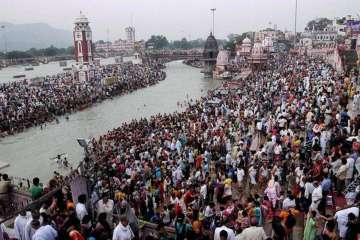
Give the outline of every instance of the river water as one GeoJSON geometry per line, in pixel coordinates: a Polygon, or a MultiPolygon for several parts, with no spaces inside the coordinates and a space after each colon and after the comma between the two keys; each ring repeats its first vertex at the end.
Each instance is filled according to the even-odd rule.
{"type": "Polygon", "coordinates": [[[168,113],[180,110],[182,109],[176,103],[187,100],[187,93],[189,98],[197,99],[206,94],[207,90],[213,89],[219,85],[218,81],[210,79],[204,79],[199,69],[190,67],[178,61],[168,63],[166,68],[167,78],[163,81],[155,85],[148,88],[138,90],[132,93],[103,102],[83,111],[72,114],[69,120],[60,117],[60,124],[52,123],[48,124],[46,128],[42,130],[39,128],[32,128],[22,133],[2,139],[0,139],[0,161],[10,163],[10,167],[4,170],[8,175],[29,178],[37,176],[44,180],[48,179],[54,171],[66,172],[63,168],[59,170],[53,160],[49,159],[61,153],[67,153],[72,165],[76,166],[83,156],[83,151],[76,141],[77,138],[83,138],[96,137],[103,134],[124,122],[135,118],[148,117],[157,113],[168,113]]]}
{"type": "MultiPolygon", "coordinates": [[[[59,62],[57,61],[55,62],[50,62],[47,64],[41,64],[38,66],[30,66],[18,65],[14,65],[4,68],[0,70],[0,83],[4,83],[12,81],[18,81],[26,79],[24,78],[30,79],[36,77],[44,76],[49,75],[54,75],[60,72],[62,72],[64,67],[60,67],[59,62]],[[25,75],[25,77],[19,78],[13,78],[14,75],[25,75]],[[30,71],[25,71],[26,66],[27,67],[32,67],[35,69],[30,71]]],[[[115,63],[115,59],[113,56],[112,58],[100,59],[100,64],[104,65],[109,64],[113,64],[115,63]]],[[[71,67],[73,63],[74,65],[75,60],[69,60],[68,59],[66,68],[67,68],[71,67]]],[[[128,61],[132,59],[128,57],[124,57],[124,61],[128,61]]]]}

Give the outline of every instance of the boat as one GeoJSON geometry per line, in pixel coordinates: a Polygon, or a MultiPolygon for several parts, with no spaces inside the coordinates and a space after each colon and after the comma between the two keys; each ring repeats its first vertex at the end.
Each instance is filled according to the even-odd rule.
{"type": "Polygon", "coordinates": [[[66,67],[67,66],[67,62],[65,61],[60,61],[59,64],[60,67],[66,67]]]}
{"type": "Polygon", "coordinates": [[[67,68],[63,68],[63,71],[71,71],[73,69],[70,67],[65,67],[67,68]]]}
{"type": "Polygon", "coordinates": [[[23,74],[22,74],[20,75],[14,75],[13,78],[22,78],[27,76],[23,74]]]}
{"type": "Polygon", "coordinates": [[[39,66],[39,62],[34,62],[30,64],[33,66],[39,66]]]}
{"type": "Polygon", "coordinates": [[[27,67],[26,66],[25,71],[31,71],[35,69],[32,67],[27,67]]]}

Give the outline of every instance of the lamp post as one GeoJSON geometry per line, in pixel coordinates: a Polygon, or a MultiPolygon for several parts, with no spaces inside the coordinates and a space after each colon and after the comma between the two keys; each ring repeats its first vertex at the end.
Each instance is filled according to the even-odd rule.
{"type": "Polygon", "coordinates": [[[215,21],[214,23],[215,18],[215,14],[216,8],[209,9],[212,11],[212,30],[214,36],[215,34],[215,32],[214,29],[215,31],[214,26],[215,21]]]}
{"type": "Polygon", "coordinates": [[[295,0],[295,17],[294,32],[295,33],[294,40],[294,49],[296,45],[297,36],[297,32],[296,34],[297,30],[297,2],[299,1],[295,0]]]}
{"type": "Polygon", "coordinates": [[[4,46],[4,52],[6,55],[7,51],[7,43],[5,30],[6,26],[4,25],[1,26],[3,36],[4,46]]]}

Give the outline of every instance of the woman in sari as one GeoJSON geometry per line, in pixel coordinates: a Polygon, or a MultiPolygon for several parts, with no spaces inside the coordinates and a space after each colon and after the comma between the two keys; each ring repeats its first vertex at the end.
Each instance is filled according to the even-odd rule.
{"type": "Polygon", "coordinates": [[[316,218],[315,220],[316,215],[316,211],[312,211],[308,214],[304,231],[304,240],[315,240],[316,236],[316,218]]]}

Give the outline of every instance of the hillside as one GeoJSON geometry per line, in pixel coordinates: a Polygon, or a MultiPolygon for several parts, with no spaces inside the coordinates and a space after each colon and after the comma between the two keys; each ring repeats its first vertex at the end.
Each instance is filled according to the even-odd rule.
{"type": "MultiPolygon", "coordinates": [[[[15,50],[27,50],[31,48],[44,48],[48,47],[52,45],[56,47],[69,47],[72,43],[72,35],[71,31],[59,29],[54,28],[45,23],[19,24],[14,24],[6,22],[0,22],[0,26],[5,26],[5,33],[7,48],[8,51],[15,50]]],[[[1,29],[0,38],[0,50],[3,51],[4,47],[3,29],[1,29]]]]}

